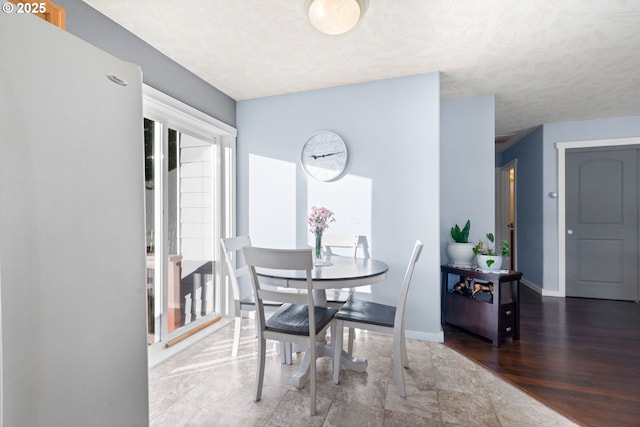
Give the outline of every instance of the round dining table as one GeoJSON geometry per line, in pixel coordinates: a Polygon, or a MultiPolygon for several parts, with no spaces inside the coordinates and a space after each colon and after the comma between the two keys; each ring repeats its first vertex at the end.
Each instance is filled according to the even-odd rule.
{"type": "MultiPolygon", "coordinates": [[[[387,277],[388,265],[381,261],[368,258],[355,258],[344,256],[331,256],[324,260],[327,265],[315,266],[312,273],[314,300],[317,306],[327,306],[326,289],[337,289],[352,288],[374,284],[383,280],[387,277]]],[[[284,288],[306,289],[306,272],[295,270],[282,270],[257,268],[256,273],[261,279],[263,283],[284,288]]],[[[306,384],[309,375],[310,357],[309,352],[306,351],[300,366],[292,379],[293,386],[300,389],[306,384]]],[[[360,372],[365,372],[368,364],[366,359],[354,358],[343,349],[340,362],[345,368],[360,372]]],[[[320,337],[317,346],[316,357],[333,357],[333,351],[332,344],[326,344],[326,337],[320,337]]]]}

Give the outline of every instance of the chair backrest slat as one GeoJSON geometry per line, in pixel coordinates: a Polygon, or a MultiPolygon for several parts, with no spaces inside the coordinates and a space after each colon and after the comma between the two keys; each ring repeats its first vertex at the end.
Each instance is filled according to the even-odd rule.
{"type": "Polygon", "coordinates": [[[249,251],[243,249],[247,264],[254,267],[287,270],[306,270],[311,271],[313,268],[313,259],[310,253],[311,249],[276,249],[251,247],[249,251]]]}
{"type": "Polygon", "coordinates": [[[399,326],[400,322],[404,322],[404,314],[408,292],[415,266],[419,258],[424,245],[419,239],[415,243],[408,266],[403,279],[399,301],[397,307],[394,321],[395,327],[399,326]]]}
{"type": "Polygon", "coordinates": [[[251,241],[249,236],[237,236],[239,237],[225,238],[220,240],[224,256],[226,268],[228,272],[234,299],[236,301],[240,301],[240,288],[238,278],[242,277],[249,274],[249,271],[247,266],[236,268],[234,262],[237,258],[236,256],[238,251],[241,251],[244,246],[251,246],[251,241]]]}
{"type": "Polygon", "coordinates": [[[360,236],[357,234],[325,234],[322,239],[322,244],[329,254],[334,254],[333,251],[334,248],[344,248],[349,249],[353,257],[357,257],[357,252],[360,240],[360,236]]]}
{"type": "Polygon", "coordinates": [[[259,295],[262,300],[276,301],[285,303],[300,304],[307,304],[307,293],[299,293],[285,292],[269,289],[262,288],[258,290],[259,295]]]}

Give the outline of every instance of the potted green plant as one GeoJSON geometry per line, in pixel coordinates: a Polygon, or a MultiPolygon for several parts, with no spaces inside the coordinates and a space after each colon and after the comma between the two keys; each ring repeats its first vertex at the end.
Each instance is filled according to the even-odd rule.
{"type": "Polygon", "coordinates": [[[473,247],[473,251],[476,256],[476,262],[479,267],[484,269],[497,270],[501,269],[503,257],[510,257],[510,247],[507,240],[503,240],[501,249],[496,249],[494,245],[495,239],[493,233],[487,233],[486,236],[488,242],[480,241],[473,247]]]}
{"type": "Polygon", "coordinates": [[[447,246],[447,254],[450,260],[450,264],[459,267],[472,267],[474,254],[473,250],[474,244],[469,242],[469,234],[471,225],[470,220],[467,220],[464,227],[460,228],[458,224],[451,228],[450,234],[454,242],[449,242],[447,246]]]}

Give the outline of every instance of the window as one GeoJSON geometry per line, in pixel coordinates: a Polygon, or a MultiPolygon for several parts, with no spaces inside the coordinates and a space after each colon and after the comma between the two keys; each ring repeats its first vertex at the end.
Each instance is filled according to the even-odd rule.
{"type": "Polygon", "coordinates": [[[221,269],[219,239],[234,229],[235,180],[235,129],[171,98],[145,85],[144,90],[144,139],[145,161],[146,241],[148,318],[148,344],[153,348],[162,347],[197,328],[201,328],[228,314],[229,306],[221,269]]]}

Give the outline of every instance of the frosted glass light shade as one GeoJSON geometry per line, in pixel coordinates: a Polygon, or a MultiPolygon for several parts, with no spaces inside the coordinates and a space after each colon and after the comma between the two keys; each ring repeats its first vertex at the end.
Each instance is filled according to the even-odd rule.
{"type": "Polygon", "coordinates": [[[313,26],[320,31],[326,34],[335,35],[342,34],[352,29],[357,23],[362,13],[360,3],[356,0],[312,0],[309,6],[308,11],[310,21],[313,26]]]}

